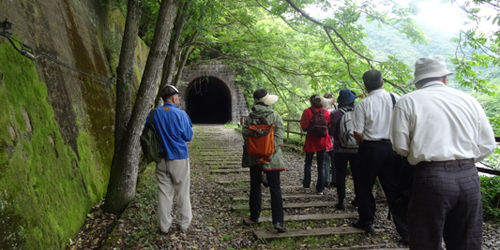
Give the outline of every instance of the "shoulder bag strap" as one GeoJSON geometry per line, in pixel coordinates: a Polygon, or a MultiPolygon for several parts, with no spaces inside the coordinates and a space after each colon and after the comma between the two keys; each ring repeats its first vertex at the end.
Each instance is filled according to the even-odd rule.
{"type": "MultiPolygon", "coordinates": [[[[156,134],[157,139],[159,140],[161,137],[159,136],[157,130],[156,132],[156,127],[154,127],[153,121],[154,121],[155,108],[154,107],[150,113],[150,116],[148,120],[148,124],[151,124],[155,129],[154,130],[154,131],[156,134]]],[[[162,152],[166,152],[166,151],[163,146],[162,141],[158,141],[159,143],[161,153],[162,152]]]]}
{"type": "Polygon", "coordinates": [[[148,124],[152,124],[154,120],[155,108],[153,108],[150,112],[150,114],[148,120],[148,124]]]}
{"type": "Polygon", "coordinates": [[[392,100],[393,108],[394,109],[396,101],[394,96],[391,92],[390,95],[392,100]]]}

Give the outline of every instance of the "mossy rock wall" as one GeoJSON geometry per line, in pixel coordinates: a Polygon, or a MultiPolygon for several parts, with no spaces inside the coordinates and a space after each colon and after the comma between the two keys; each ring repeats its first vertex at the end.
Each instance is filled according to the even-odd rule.
{"type": "MultiPolygon", "coordinates": [[[[114,85],[109,85],[62,66],[44,58],[39,58],[34,61],[20,55],[4,37],[0,37],[0,133],[0,249],[63,249],[82,224],[90,208],[102,199],[106,191],[114,146],[113,140],[115,94],[114,85]]],[[[115,34],[123,30],[124,20],[117,9],[111,10],[100,0],[0,0],[0,22],[6,18],[14,24],[12,37],[30,46],[39,54],[43,53],[80,70],[99,78],[113,76],[117,61],[121,34],[115,34]]],[[[143,58],[148,50],[138,45],[137,59],[143,58]]],[[[141,74],[144,62],[140,61],[135,73],[141,74]]]]}

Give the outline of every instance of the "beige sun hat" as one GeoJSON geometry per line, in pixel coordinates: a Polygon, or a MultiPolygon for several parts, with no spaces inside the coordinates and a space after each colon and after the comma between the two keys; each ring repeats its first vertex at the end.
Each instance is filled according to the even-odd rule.
{"type": "Polygon", "coordinates": [[[443,57],[439,55],[430,55],[432,56],[425,57],[418,59],[415,65],[415,72],[414,74],[415,78],[413,84],[417,83],[421,80],[428,78],[441,77],[450,75],[454,74],[446,68],[446,63],[443,57]]]}
{"type": "Polygon", "coordinates": [[[260,90],[256,90],[253,94],[254,100],[255,105],[257,103],[263,103],[268,106],[272,105],[273,104],[278,100],[278,96],[274,95],[270,95],[265,89],[258,89],[260,90]]]}

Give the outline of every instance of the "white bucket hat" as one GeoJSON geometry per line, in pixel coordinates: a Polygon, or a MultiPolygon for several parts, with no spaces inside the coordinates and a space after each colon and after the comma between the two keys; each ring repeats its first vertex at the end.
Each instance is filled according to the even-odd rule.
{"type": "Polygon", "coordinates": [[[446,76],[454,74],[446,68],[446,63],[443,57],[439,55],[430,55],[432,56],[425,57],[418,59],[415,65],[415,72],[414,74],[415,78],[413,84],[417,83],[421,80],[428,78],[441,77],[446,76]]]}
{"type": "Polygon", "coordinates": [[[256,90],[253,95],[254,99],[254,103],[263,103],[268,106],[272,105],[273,104],[278,100],[278,96],[276,95],[269,95],[267,91],[263,89],[258,89],[260,90],[256,90]]]}

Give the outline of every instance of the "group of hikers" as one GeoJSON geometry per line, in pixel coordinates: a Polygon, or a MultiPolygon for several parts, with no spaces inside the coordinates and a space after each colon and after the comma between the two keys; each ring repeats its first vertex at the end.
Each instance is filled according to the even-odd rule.
{"type": "MultiPolygon", "coordinates": [[[[362,79],[368,96],[355,104],[355,99],[361,96],[348,89],[339,91],[336,106],[332,95],[311,95],[310,100],[311,107],[304,110],[300,121],[301,129],[307,132],[304,146],[305,160],[302,187],[309,190],[311,183],[311,169],[314,153],[316,157],[317,170],[316,193],[321,196],[326,186],[336,186],[338,202],[334,205],[336,209],[345,210],[347,164],[351,168],[355,197],[351,204],[357,207],[359,219],[352,225],[367,232],[374,232],[375,211],[376,207],[373,189],[377,178],[386,196],[390,215],[403,244],[409,244],[411,250],[440,250],[443,238],[448,250],[463,249],[482,249],[482,207],[479,176],[475,164],[489,155],[496,148],[493,130],[480,104],[471,96],[447,86],[447,76],[451,75],[442,56],[429,56],[416,60],[413,83],[418,90],[400,97],[383,89],[384,80],[380,71],[373,69],[364,73],[362,79]]],[[[283,118],[269,107],[278,101],[278,97],[268,93],[264,88],[253,92],[254,105],[242,128],[242,133],[246,146],[253,137],[250,129],[256,124],[269,124],[273,125],[274,149],[273,154],[266,158],[248,156],[246,165],[250,167],[250,220],[258,223],[261,210],[261,184],[264,180],[270,191],[273,226],[279,232],[286,232],[280,183],[280,174],[285,168],[282,152],[284,135],[283,118]]]]}
{"type": "MultiPolygon", "coordinates": [[[[407,243],[412,250],[440,250],[443,237],[448,250],[465,249],[481,249],[482,239],[482,208],[479,177],[474,164],[489,155],[496,148],[493,131],[483,109],[473,97],[447,86],[447,76],[453,74],[447,69],[443,56],[427,56],[416,61],[413,83],[418,90],[401,97],[383,90],[383,77],[380,71],[373,69],[365,72],[362,78],[368,96],[355,105],[356,93],[346,88],[339,92],[336,105],[332,95],[314,95],[310,97],[311,107],[304,110],[300,121],[301,129],[307,132],[304,148],[305,156],[303,187],[309,190],[311,183],[311,167],[314,154],[316,154],[318,175],[315,193],[322,195],[326,186],[336,186],[338,199],[335,209],[345,210],[347,164],[350,168],[354,183],[355,199],[350,203],[356,206],[360,218],[352,225],[367,232],[374,232],[375,210],[375,200],[372,191],[377,178],[386,196],[392,219],[403,243],[407,243]]],[[[168,86],[161,90],[161,96],[165,104],[156,108],[153,114],[153,123],[162,148],[162,158],[156,167],[158,186],[158,233],[168,233],[173,219],[171,213],[174,193],[178,193],[176,218],[181,232],[187,231],[192,219],[192,215],[189,191],[190,181],[189,154],[187,144],[193,137],[192,123],[187,114],[179,108],[179,91],[173,86],[168,86]]],[[[280,176],[285,167],[282,151],[284,135],[283,118],[269,107],[278,101],[278,97],[269,93],[264,89],[258,89],[253,93],[254,105],[242,128],[245,147],[252,146],[256,131],[265,124],[268,132],[270,153],[264,157],[247,156],[243,165],[250,167],[250,220],[258,223],[261,211],[263,178],[270,190],[273,226],[279,232],[285,232],[280,176]]]]}

